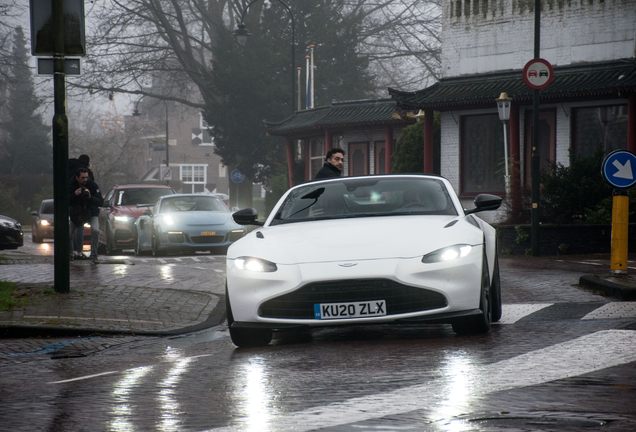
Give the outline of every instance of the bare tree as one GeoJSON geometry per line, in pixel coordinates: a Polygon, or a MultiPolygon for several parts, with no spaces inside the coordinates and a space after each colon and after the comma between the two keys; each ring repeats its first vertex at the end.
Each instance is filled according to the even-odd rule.
{"type": "MultiPolygon", "coordinates": [[[[89,54],[84,64],[84,79],[80,82],[69,82],[70,87],[91,91],[114,91],[156,97],[200,108],[204,107],[204,101],[215,96],[208,91],[206,80],[217,42],[217,30],[223,27],[234,30],[244,8],[248,4],[247,0],[108,0],[94,3],[87,12],[89,54]]],[[[369,57],[371,68],[376,77],[378,94],[388,86],[406,90],[421,87],[436,79],[439,68],[439,35],[441,28],[441,0],[352,0],[345,3],[342,13],[349,16],[355,16],[364,23],[359,42],[359,53],[369,57]]],[[[247,10],[246,23],[259,19],[265,1],[256,3],[247,10]]]]}

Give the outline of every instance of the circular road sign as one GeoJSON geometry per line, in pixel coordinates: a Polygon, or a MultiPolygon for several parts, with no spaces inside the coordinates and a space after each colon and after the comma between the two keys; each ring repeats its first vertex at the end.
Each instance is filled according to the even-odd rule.
{"type": "Polygon", "coordinates": [[[636,183],[636,177],[634,174],[634,169],[636,169],[636,155],[626,150],[617,150],[607,155],[602,164],[602,175],[607,182],[615,188],[624,189],[631,187],[636,183]]]}
{"type": "Polygon", "coordinates": [[[533,89],[538,90],[544,89],[552,82],[554,75],[553,68],[549,62],[541,58],[537,58],[529,61],[525,66],[523,70],[523,78],[526,85],[533,89]]]}
{"type": "Polygon", "coordinates": [[[240,183],[245,179],[245,175],[241,173],[238,169],[234,169],[231,173],[231,180],[236,183],[240,183]]]}

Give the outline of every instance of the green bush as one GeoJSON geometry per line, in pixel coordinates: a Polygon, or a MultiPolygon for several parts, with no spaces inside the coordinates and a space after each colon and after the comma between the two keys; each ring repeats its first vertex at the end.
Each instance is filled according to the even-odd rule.
{"type": "Polygon", "coordinates": [[[584,157],[570,154],[570,166],[552,163],[548,172],[541,173],[541,222],[546,223],[566,224],[575,223],[607,223],[611,222],[612,187],[601,177],[601,166],[605,155],[601,149],[592,156],[584,157]]]}

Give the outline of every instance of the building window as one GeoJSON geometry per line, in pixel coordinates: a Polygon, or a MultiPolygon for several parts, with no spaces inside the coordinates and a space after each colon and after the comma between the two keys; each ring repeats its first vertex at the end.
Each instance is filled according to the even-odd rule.
{"type": "Polygon", "coordinates": [[[461,120],[461,192],[468,194],[504,192],[505,188],[504,177],[504,149],[502,124],[497,114],[485,114],[487,115],[463,116],[461,120]]]}
{"type": "Polygon", "coordinates": [[[225,165],[221,164],[219,164],[219,177],[227,177],[227,168],[225,165]]]}
{"type": "Polygon", "coordinates": [[[310,150],[310,176],[309,178],[313,179],[317,173],[322,167],[324,163],[325,159],[325,153],[324,142],[321,140],[311,140],[309,144],[310,150]]]}
{"type": "Polygon", "coordinates": [[[602,149],[606,155],[614,150],[627,149],[627,105],[615,105],[613,106],[593,107],[573,109],[572,122],[573,139],[572,146],[578,156],[587,157],[592,156],[597,150],[602,149]]]}
{"type": "Polygon", "coordinates": [[[207,178],[207,165],[180,165],[180,176],[183,186],[182,188],[185,193],[194,193],[203,192],[207,178]]]}

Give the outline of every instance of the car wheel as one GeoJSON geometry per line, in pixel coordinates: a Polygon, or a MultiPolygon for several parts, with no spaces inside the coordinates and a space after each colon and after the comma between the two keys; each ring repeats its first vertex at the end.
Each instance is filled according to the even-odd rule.
{"type": "Polygon", "coordinates": [[[458,334],[479,334],[489,332],[492,320],[492,303],[490,282],[486,252],[484,247],[482,265],[481,290],[481,296],[479,308],[481,310],[481,314],[455,320],[452,324],[453,331],[458,334]]]}
{"type": "Polygon", "coordinates": [[[153,234],[152,239],[152,252],[153,256],[158,257],[162,256],[164,255],[164,251],[160,250],[159,246],[159,242],[157,236],[153,234]]]}
{"type": "Polygon", "coordinates": [[[41,243],[43,242],[42,238],[38,235],[37,228],[36,228],[32,230],[32,242],[35,243],[41,243]]]}
{"type": "Polygon", "coordinates": [[[226,285],[226,309],[228,326],[232,342],[239,348],[259,347],[268,345],[271,341],[273,336],[272,330],[260,329],[233,328],[232,325],[234,321],[227,288],[227,283],[226,285]]]}
{"type": "Polygon", "coordinates": [[[499,271],[498,258],[495,254],[495,261],[493,273],[493,277],[490,291],[491,293],[492,318],[492,322],[497,322],[501,319],[502,313],[501,286],[499,271]]]}
{"type": "Polygon", "coordinates": [[[119,249],[115,249],[114,245],[114,241],[112,238],[112,233],[110,236],[109,234],[111,231],[109,224],[108,226],[107,224],[105,233],[106,235],[106,254],[109,255],[113,255],[119,253],[120,251],[119,249]]]}

